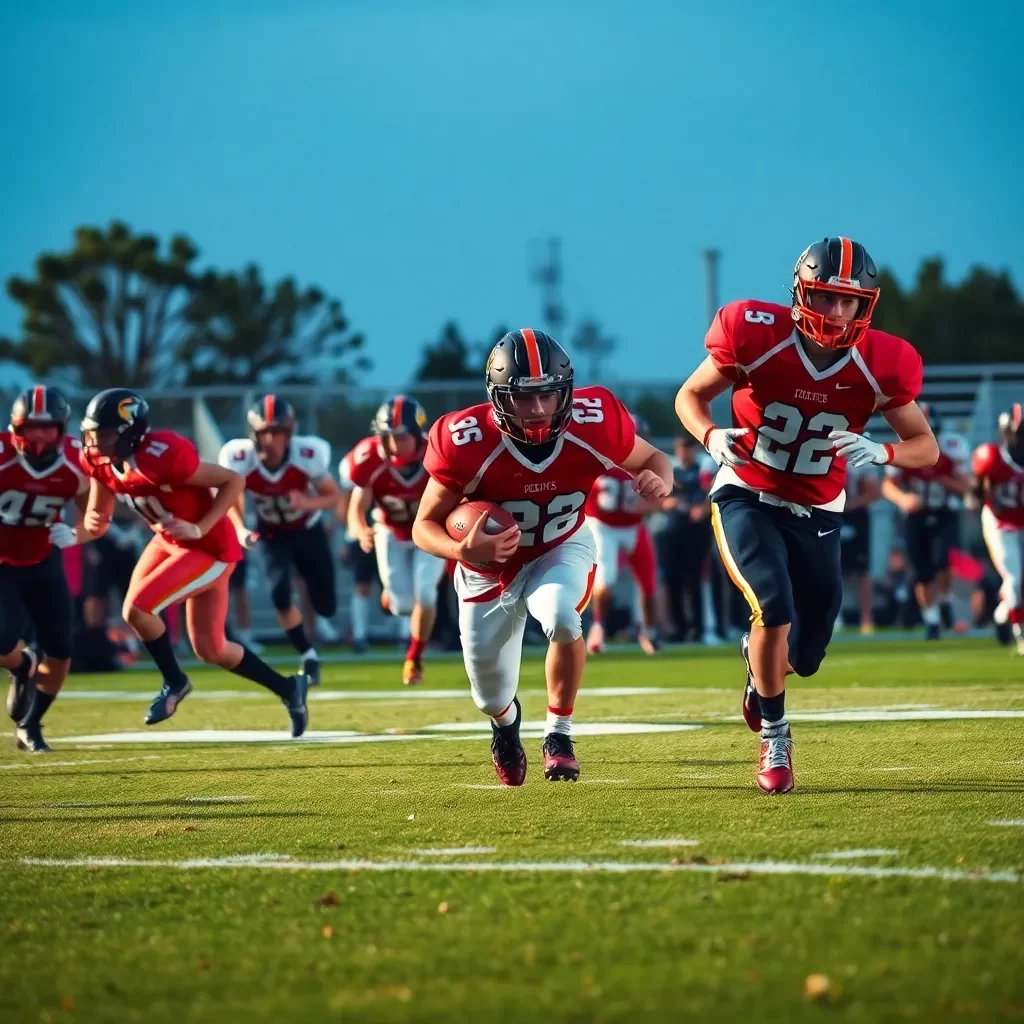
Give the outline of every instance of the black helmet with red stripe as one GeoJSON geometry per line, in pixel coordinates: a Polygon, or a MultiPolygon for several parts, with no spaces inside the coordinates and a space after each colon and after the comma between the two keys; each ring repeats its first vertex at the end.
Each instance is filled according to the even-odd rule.
{"type": "Polygon", "coordinates": [[[379,438],[383,451],[389,462],[398,467],[421,461],[426,445],[427,414],[423,406],[412,396],[397,395],[380,405],[371,424],[371,430],[379,438]],[[402,441],[403,437],[409,437],[412,441],[402,441]]]}
{"type": "Polygon", "coordinates": [[[50,465],[59,457],[70,414],[70,406],[64,395],[54,387],[36,385],[19,394],[12,406],[10,417],[10,430],[14,447],[31,467],[41,469],[50,465]],[[44,428],[37,431],[31,428],[44,428]]]}
{"type": "Polygon", "coordinates": [[[147,402],[136,392],[123,388],[112,388],[100,392],[91,399],[81,422],[83,453],[89,463],[96,466],[127,461],[139,449],[150,429],[149,407],[147,402]]]}
{"type": "Polygon", "coordinates": [[[1019,465],[1024,465],[1024,414],[1021,403],[1014,403],[1009,411],[1005,411],[1000,414],[998,422],[1000,442],[1007,450],[1013,461],[1019,465]]]}
{"type": "Polygon", "coordinates": [[[557,438],[567,427],[572,415],[573,383],[573,368],[568,353],[551,337],[542,331],[526,328],[512,331],[503,336],[490,352],[486,365],[486,384],[489,397],[494,409],[494,418],[499,429],[513,438],[529,445],[540,444],[557,438]]]}
{"type": "Polygon", "coordinates": [[[832,236],[810,245],[800,256],[794,269],[792,316],[801,334],[825,348],[847,348],[857,344],[868,329],[879,294],[878,274],[874,262],[861,244],[842,236],[832,236]],[[814,308],[815,293],[857,299],[852,304],[849,316],[839,317],[814,308]]]}
{"type": "Polygon", "coordinates": [[[295,411],[291,404],[273,393],[268,393],[255,401],[246,414],[250,440],[259,447],[259,435],[267,431],[291,435],[295,430],[297,421],[295,411]]]}

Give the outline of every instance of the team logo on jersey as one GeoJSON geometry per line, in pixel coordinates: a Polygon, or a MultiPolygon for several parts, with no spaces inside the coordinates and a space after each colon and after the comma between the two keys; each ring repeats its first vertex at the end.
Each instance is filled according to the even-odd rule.
{"type": "Polygon", "coordinates": [[[134,422],[139,406],[139,399],[133,396],[129,396],[121,400],[118,404],[118,411],[120,418],[130,425],[134,422]]]}

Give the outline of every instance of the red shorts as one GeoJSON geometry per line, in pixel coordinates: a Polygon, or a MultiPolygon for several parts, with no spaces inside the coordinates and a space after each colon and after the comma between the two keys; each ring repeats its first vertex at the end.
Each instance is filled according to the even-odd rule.
{"type": "Polygon", "coordinates": [[[645,524],[641,523],[637,529],[636,541],[633,551],[627,555],[623,556],[623,560],[628,564],[639,588],[646,597],[654,594],[657,586],[656,559],[654,546],[649,532],[645,524]]]}

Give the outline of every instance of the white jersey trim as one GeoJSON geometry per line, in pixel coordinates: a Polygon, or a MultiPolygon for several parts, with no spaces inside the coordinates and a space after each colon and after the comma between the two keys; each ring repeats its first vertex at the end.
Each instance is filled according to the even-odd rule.
{"type": "Polygon", "coordinates": [[[821,370],[817,369],[811,361],[803,345],[797,339],[796,348],[800,359],[809,375],[816,381],[825,379],[837,373],[849,363],[854,349],[848,350],[845,356],[821,370]]]}
{"type": "Polygon", "coordinates": [[[794,331],[789,337],[778,343],[757,359],[752,363],[748,365],[739,364],[739,368],[747,375],[762,365],[775,355],[792,345],[796,344],[796,331],[794,331]]]}
{"type": "MultiPolygon", "coordinates": [[[[467,495],[472,493],[476,488],[489,467],[505,449],[503,444],[499,443],[480,465],[475,475],[463,489],[463,493],[467,495]]],[[[504,440],[504,434],[501,439],[504,440]]]]}
{"type": "Polygon", "coordinates": [[[590,445],[570,432],[566,432],[563,436],[574,443],[583,448],[591,454],[607,469],[613,468],[616,464],[603,455],[590,445]]]}

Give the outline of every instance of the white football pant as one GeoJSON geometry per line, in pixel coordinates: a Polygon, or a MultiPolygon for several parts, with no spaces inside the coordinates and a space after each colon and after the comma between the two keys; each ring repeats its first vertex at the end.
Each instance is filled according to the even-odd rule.
{"type": "Polygon", "coordinates": [[[399,616],[410,616],[416,603],[425,608],[434,608],[437,602],[437,589],[445,567],[444,560],[421,550],[411,541],[398,540],[391,531],[381,524],[374,529],[374,545],[378,571],[383,587],[389,595],[389,607],[392,613],[399,616]]]}
{"type": "Polygon", "coordinates": [[[454,586],[459,598],[459,620],[465,667],[470,681],[473,700],[484,715],[497,716],[511,704],[518,688],[524,632],[527,612],[538,621],[549,641],[567,645],[582,637],[581,614],[589,601],[595,574],[595,545],[588,524],[584,523],[570,538],[523,567],[503,593],[488,600],[472,600],[487,595],[495,589],[495,581],[458,564],[454,576],[454,586]]]}
{"type": "Polygon", "coordinates": [[[620,564],[620,554],[624,561],[634,552],[637,542],[638,526],[613,526],[594,519],[588,519],[587,523],[593,532],[596,549],[596,558],[597,570],[594,585],[599,588],[610,588],[614,586],[619,576],[620,564]]]}
{"type": "Polygon", "coordinates": [[[999,525],[998,520],[989,507],[985,506],[981,513],[982,532],[990,557],[997,572],[1001,578],[1000,598],[1008,610],[1020,607],[1022,603],[1022,561],[1021,530],[999,525]]]}

